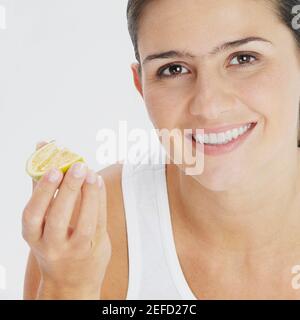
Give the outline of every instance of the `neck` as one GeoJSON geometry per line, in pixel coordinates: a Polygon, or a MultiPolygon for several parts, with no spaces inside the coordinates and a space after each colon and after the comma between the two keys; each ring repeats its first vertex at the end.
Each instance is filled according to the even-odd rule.
{"type": "Polygon", "coordinates": [[[297,213],[300,208],[299,152],[297,148],[294,152],[281,152],[274,160],[272,164],[268,163],[265,167],[260,168],[255,177],[249,177],[246,183],[234,189],[218,192],[208,190],[192,177],[184,174],[179,167],[172,163],[167,166],[167,177],[168,189],[174,191],[169,194],[177,195],[169,202],[175,225],[181,225],[180,229],[186,230],[186,234],[192,237],[210,249],[235,252],[259,252],[285,246],[293,245],[300,241],[300,220],[297,213]]]}

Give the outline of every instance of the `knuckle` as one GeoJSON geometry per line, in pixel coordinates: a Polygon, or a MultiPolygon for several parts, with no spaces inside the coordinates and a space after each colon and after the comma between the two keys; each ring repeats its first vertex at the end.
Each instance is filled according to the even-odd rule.
{"type": "Polygon", "coordinates": [[[26,206],[23,211],[22,218],[22,224],[23,228],[29,228],[29,229],[38,227],[40,223],[40,219],[36,216],[36,213],[28,206],[26,206]]]}
{"type": "Polygon", "coordinates": [[[72,256],[76,259],[80,259],[80,260],[89,258],[92,252],[92,250],[91,241],[80,242],[76,241],[72,243],[72,252],[73,252],[72,256]]]}
{"type": "Polygon", "coordinates": [[[66,179],[64,185],[64,186],[69,192],[74,193],[78,191],[80,186],[80,184],[76,181],[75,181],[72,179],[66,179]]]}
{"type": "Polygon", "coordinates": [[[22,235],[23,239],[27,242],[30,242],[30,237],[28,231],[24,226],[22,229],[22,235]]]}
{"type": "Polygon", "coordinates": [[[76,230],[74,234],[74,238],[80,243],[90,242],[93,237],[93,228],[91,227],[87,227],[83,228],[77,229],[76,230]]]}
{"type": "Polygon", "coordinates": [[[65,227],[62,221],[58,219],[59,220],[54,219],[50,217],[48,217],[46,223],[46,227],[49,232],[50,230],[50,233],[56,233],[65,229],[65,227]]]}
{"type": "Polygon", "coordinates": [[[26,228],[33,228],[39,226],[39,220],[30,210],[26,209],[23,213],[22,220],[22,225],[26,228]]]}
{"type": "Polygon", "coordinates": [[[22,236],[25,241],[30,244],[31,243],[35,240],[37,228],[34,228],[34,226],[27,224],[23,224],[22,227],[22,236]]]}
{"type": "Polygon", "coordinates": [[[29,206],[26,206],[23,211],[22,216],[22,224],[24,225],[28,225],[30,223],[31,217],[31,210],[29,206]]]}
{"type": "Polygon", "coordinates": [[[53,195],[53,191],[52,188],[50,188],[49,184],[44,181],[41,181],[36,187],[36,188],[40,193],[45,195],[49,197],[53,195]]]}
{"type": "Polygon", "coordinates": [[[70,240],[70,245],[69,252],[72,256],[73,258],[78,259],[85,259],[89,258],[93,251],[93,242],[94,236],[90,234],[90,232],[76,230],[73,234],[70,240]]]}
{"type": "Polygon", "coordinates": [[[97,186],[91,185],[93,186],[85,186],[84,192],[89,194],[92,197],[96,199],[97,198],[98,200],[99,194],[99,188],[95,187],[97,186]]]}
{"type": "Polygon", "coordinates": [[[98,188],[97,183],[92,183],[94,184],[89,183],[86,181],[85,180],[83,187],[83,188],[89,192],[97,194],[99,189],[99,186],[98,188]]]}

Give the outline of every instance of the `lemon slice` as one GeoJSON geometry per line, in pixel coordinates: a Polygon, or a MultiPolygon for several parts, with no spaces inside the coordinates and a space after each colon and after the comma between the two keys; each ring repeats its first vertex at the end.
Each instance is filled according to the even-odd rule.
{"type": "Polygon", "coordinates": [[[51,141],[33,153],[29,158],[26,163],[26,172],[36,181],[40,179],[48,170],[54,167],[60,170],[64,173],[76,162],[85,162],[84,158],[79,155],[72,152],[66,148],[60,148],[56,146],[55,141],[51,141]]]}

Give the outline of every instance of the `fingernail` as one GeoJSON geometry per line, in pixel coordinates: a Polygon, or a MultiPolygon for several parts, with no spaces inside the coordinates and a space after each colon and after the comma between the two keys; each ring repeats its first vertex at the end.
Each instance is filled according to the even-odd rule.
{"type": "Polygon", "coordinates": [[[47,142],[44,141],[38,141],[36,144],[36,148],[40,148],[40,147],[47,142]]]}
{"type": "Polygon", "coordinates": [[[86,164],[81,162],[79,162],[75,163],[72,167],[71,172],[73,176],[77,178],[81,178],[85,175],[86,171],[87,164],[86,166],[86,164]]]}
{"type": "Polygon", "coordinates": [[[90,184],[94,184],[95,183],[97,178],[95,173],[93,172],[95,171],[89,170],[86,177],[86,182],[90,184]]]}
{"type": "Polygon", "coordinates": [[[59,180],[61,173],[58,169],[54,168],[52,168],[48,173],[47,177],[48,181],[54,183],[52,182],[57,182],[59,180]]]}
{"type": "Polygon", "coordinates": [[[97,181],[98,183],[98,185],[101,189],[103,185],[103,178],[102,177],[98,175],[97,181]]]}

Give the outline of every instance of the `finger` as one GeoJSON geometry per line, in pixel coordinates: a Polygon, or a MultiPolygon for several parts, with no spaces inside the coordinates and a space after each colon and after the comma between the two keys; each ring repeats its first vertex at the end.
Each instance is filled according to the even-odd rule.
{"type": "Polygon", "coordinates": [[[73,236],[74,241],[79,241],[92,240],[94,239],[97,226],[98,215],[100,207],[99,199],[100,193],[99,187],[97,181],[97,174],[93,170],[89,170],[82,188],[82,197],[79,216],[72,238],[73,236]]]}
{"type": "MultiPolygon", "coordinates": [[[[37,142],[35,150],[37,150],[41,148],[42,147],[48,143],[45,141],[40,141],[38,142],[37,142]]],[[[33,178],[32,181],[32,191],[33,191],[37,183],[37,180],[36,182],[33,178]]]]}
{"type": "Polygon", "coordinates": [[[34,241],[38,240],[42,236],[43,230],[43,224],[46,212],[62,179],[63,175],[58,169],[52,168],[41,178],[37,184],[29,201],[25,207],[22,218],[23,235],[26,240],[30,241],[34,241]]]}
{"type": "Polygon", "coordinates": [[[99,209],[97,222],[96,231],[96,241],[99,241],[103,235],[107,230],[107,194],[106,189],[105,182],[102,176],[98,175],[98,187],[100,192],[99,199],[99,209]]]}
{"type": "Polygon", "coordinates": [[[80,212],[80,209],[82,197],[82,191],[80,190],[76,200],[75,206],[73,211],[70,223],[70,226],[75,229],[75,227],[77,223],[80,212]]]}
{"type": "Polygon", "coordinates": [[[75,209],[76,201],[80,191],[87,172],[87,165],[81,162],[77,162],[71,166],[70,170],[68,170],[60,186],[58,193],[53,201],[51,208],[49,211],[46,224],[45,223],[44,233],[45,237],[51,241],[59,241],[63,240],[67,237],[68,233],[68,229],[74,209],[75,209]]]}

